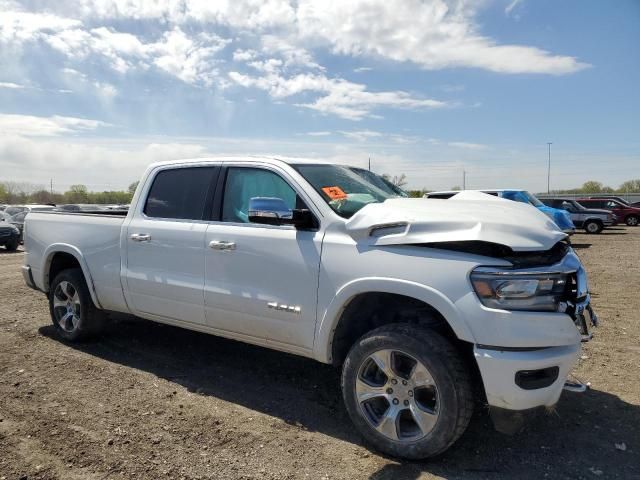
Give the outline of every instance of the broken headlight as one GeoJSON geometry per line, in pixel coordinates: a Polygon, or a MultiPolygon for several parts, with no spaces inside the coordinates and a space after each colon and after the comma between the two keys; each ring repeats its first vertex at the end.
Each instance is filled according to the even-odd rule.
{"type": "Polygon", "coordinates": [[[471,282],[476,293],[483,305],[490,308],[511,310],[548,311],[557,311],[559,303],[563,301],[566,295],[569,278],[567,274],[555,273],[546,274],[542,273],[527,274],[505,271],[496,272],[474,271],[471,275],[471,282]]]}

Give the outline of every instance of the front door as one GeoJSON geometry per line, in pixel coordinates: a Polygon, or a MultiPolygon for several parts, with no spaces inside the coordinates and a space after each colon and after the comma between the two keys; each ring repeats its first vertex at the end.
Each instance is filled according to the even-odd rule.
{"type": "Polygon", "coordinates": [[[126,264],[127,300],[133,312],[141,316],[151,315],[179,321],[204,324],[204,242],[210,212],[206,209],[220,167],[207,166],[205,167],[174,168],[157,171],[143,207],[136,211],[127,229],[126,264]]]}
{"type": "Polygon", "coordinates": [[[271,167],[258,168],[254,167],[231,166],[226,169],[225,187],[219,221],[210,223],[206,233],[205,278],[205,305],[206,321],[209,326],[234,334],[249,341],[259,339],[271,341],[273,346],[280,344],[287,348],[308,350],[312,348],[315,328],[318,279],[322,237],[319,231],[300,231],[291,226],[274,226],[248,223],[248,203],[252,197],[281,198],[289,208],[304,208],[302,201],[285,173],[271,167]]]}

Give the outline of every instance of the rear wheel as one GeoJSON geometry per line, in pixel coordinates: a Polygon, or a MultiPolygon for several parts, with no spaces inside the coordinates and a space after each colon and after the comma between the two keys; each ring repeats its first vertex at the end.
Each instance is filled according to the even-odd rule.
{"type": "Polygon", "coordinates": [[[470,378],[459,354],[446,339],[434,331],[422,327],[400,324],[393,324],[376,329],[362,337],[351,349],[343,366],[342,383],[343,396],[347,410],[353,422],[365,439],[380,451],[394,456],[415,459],[427,458],[442,453],[460,437],[468,425],[473,409],[470,378]]]}
{"type": "Polygon", "coordinates": [[[638,226],[639,222],[639,217],[635,215],[630,215],[625,218],[625,223],[629,226],[638,226]]]}
{"type": "Polygon", "coordinates": [[[64,270],[57,275],[51,285],[49,296],[50,314],[56,330],[60,336],[69,341],[79,341],[88,339],[100,333],[103,327],[105,316],[104,312],[96,308],[89,293],[82,271],[77,268],[64,270]]]}
{"type": "Polygon", "coordinates": [[[603,229],[603,225],[601,222],[595,221],[586,221],[583,227],[587,233],[594,234],[598,234],[599,232],[600,234],[603,229]]]}

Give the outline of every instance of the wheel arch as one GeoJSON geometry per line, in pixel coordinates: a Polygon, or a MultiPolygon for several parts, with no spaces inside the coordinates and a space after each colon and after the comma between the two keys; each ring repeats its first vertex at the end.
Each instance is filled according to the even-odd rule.
{"type": "MultiPolygon", "coordinates": [[[[426,286],[400,279],[366,278],[353,281],[343,286],[337,293],[323,314],[316,330],[314,346],[314,357],[321,362],[339,364],[345,354],[344,333],[350,329],[349,323],[355,321],[349,309],[358,308],[358,302],[371,306],[371,301],[382,301],[385,306],[389,307],[395,302],[406,301],[409,306],[420,307],[425,317],[418,323],[422,323],[426,320],[443,327],[459,340],[474,342],[474,337],[455,305],[439,291],[426,286]]],[[[355,327],[351,333],[351,337],[356,334],[356,338],[347,337],[346,344],[368,331],[389,322],[387,317],[384,321],[372,322],[367,328],[355,327]]]]}
{"type": "Polygon", "coordinates": [[[53,244],[48,247],[43,255],[44,261],[41,271],[42,271],[43,290],[47,293],[50,289],[50,283],[60,271],[70,268],[80,268],[89,291],[92,301],[97,308],[101,308],[95,291],[95,287],[88,266],[84,257],[77,247],[67,244],[53,244]]]}

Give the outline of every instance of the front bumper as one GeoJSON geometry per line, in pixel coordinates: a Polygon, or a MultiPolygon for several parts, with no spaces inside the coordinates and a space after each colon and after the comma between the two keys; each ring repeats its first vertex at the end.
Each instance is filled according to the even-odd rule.
{"type": "MultiPolygon", "coordinates": [[[[528,411],[552,406],[556,404],[565,386],[566,379],[577,360],[581,349],[581,343],[591,340],[590,327],[598,325],[598,319],[591,307],[586,273],[575,253],[569,252],[559,264],[547,268],[551,271],[559,271],[570,274],[573,282],[572,293],[559,307],[565,320],[571,319],[574,323],[572,339],[564,344],[539,343],[531,347],[519,346],[504,347],[479,344],[474,345],[474,355],[480,371],[488,403],[497,429],[506,432],[519,429],[528,411]]],[[[567,340],[564,324],[557,318],[549,334],[564,332],[567,340]]],[[[509,312],[512,316],[511,331],[517,333],[519,326],[519,319],[515,312],[509,312]]],[[[548,316],[538,311],[539,319],[546,319],[548,316]]],[[[550,328],[550,324],[546,323],[545,327],[550,328]]]]}
{"type": "Polygon", "coordinates": [[[541,406],[550,407],[556,404],[561,394],[566,379],[578,358],[581,348],[581,343],[572,345],[528,350],[500,350],[496,347],[486,348],[474,346],[474,355],[481,374],[489,406],[512,410],[526,410],[541,406]],[[516,383],[517,372],[527,372],[548,369],[554,367],[558,368],[556,379],[549,385],[543,388],[529,389],[523,388],[516,383]]]}

